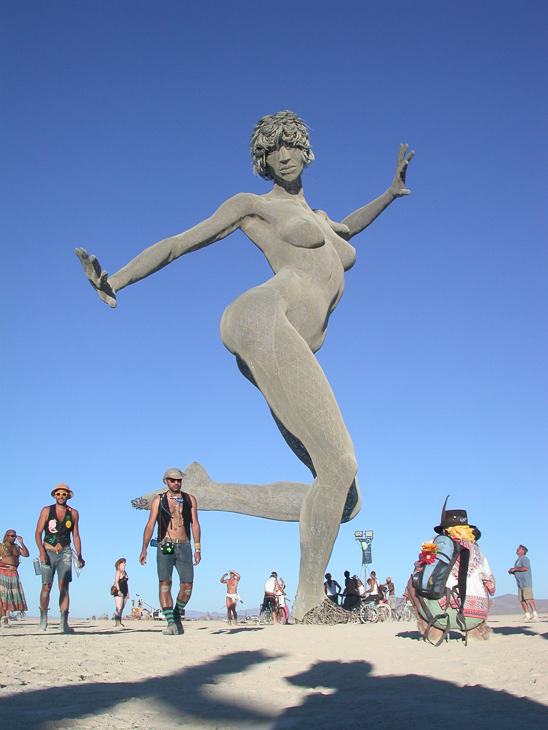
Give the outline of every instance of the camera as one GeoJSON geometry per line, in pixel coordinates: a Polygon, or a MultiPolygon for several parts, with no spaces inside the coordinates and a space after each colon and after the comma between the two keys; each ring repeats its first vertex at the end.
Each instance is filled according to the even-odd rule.
{"type": "Polygon", "coordinates": [[[162,554],[167,555],[165,554],[169,555],[174,552],[174,544],[171,542],[166,542],[162,544],[161,543],[160,547],[162,554]]]}

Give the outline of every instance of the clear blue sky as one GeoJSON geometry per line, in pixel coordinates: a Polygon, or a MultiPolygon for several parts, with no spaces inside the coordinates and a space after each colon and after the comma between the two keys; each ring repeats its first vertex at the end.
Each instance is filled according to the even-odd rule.
{"type": "MultiPolygon", "coordinates": [[[[272,274],[265,259],[241,233],[183,259],[121,294],[117,310],[108,309],[92,291],[72,250],[83,245],[111,274],[149,244],[193,226],[237,191],[267,192],[270,184],[253,176],[247,141],[258,118],[288,107],[307,120],[316,160],[304,175],[306,200],[338,221],[384,191],[391,183],[400,141],[417,150],[407,175],[411,196],[397,201],[354,242],[359,252],[319,359],[333,387],[356,447],[364,506],[358,518],[341,529],[329,569],[340,581],[345,568],[357,573],[361,556],[352,536],[355,529],[374,529],[373,566],[382,578],[390,573],[400,596],[422,541],[432,536],[446,494],[483,532],[481,543],[495,573],[499,593],[515,592],[515,579],[507,574],[519,541],[529,546],[537,598],[548,596],[545,543],[547,462],[546,234],[547,6],[542,2],[379,3],[332,2],[107,2],[3,2],[0,9],[1,107],[2,384],[1,531],[15,526],[36,556],[33,535],[39,512],[57,482],[69,483],[79,512],[86,568],[73,587],[71,613],[84,617],[114,609],[108,591],[117,557],[127,556],[131,590],[157,606],[155,562],[142,569],[137,563],[147,513],[133,511],[129,500],[159,486],[164,469],[199,460],[215,480],[259,483],[311,477],[282,440],[260,393],[244,379],[218,337],[221,312],[235,297],[272,274]]],[[[229,568],[241,572],[244,609],[259,605],[264,579],[276,568],[294,596],[298,572],[298,526],[221,513],[201,513],[203,557],[189,609],[218,610],[224,603],[220,575],[229,568]]],[[[21,570],[31,614],[37,613],[39,583],[28,560],[21,570]]]]}

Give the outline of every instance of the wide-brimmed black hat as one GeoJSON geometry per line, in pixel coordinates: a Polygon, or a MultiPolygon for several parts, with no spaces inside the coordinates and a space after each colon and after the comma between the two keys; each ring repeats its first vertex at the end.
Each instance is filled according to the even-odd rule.
{"type": "Polygon", "coordinates": [[[449,527],[468,525],[474,532],[475,537],[477,541],[481,537],[481,533],[477,527],[469,524],[466,510],[456,509],[447,510],[446,507],[449,494],[447,496],[443,506],[441,516],[440,525],[434,527],[434,531],[439,534],[449,527]]]}

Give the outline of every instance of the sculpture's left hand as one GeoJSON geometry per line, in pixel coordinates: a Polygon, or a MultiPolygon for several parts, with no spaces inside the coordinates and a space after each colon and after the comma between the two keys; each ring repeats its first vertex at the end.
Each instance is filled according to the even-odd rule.
{"type": "Polygon", "coordinates": [[[94,255],[89,256],[85,249],[76,247],[75,252],[81,263],[85,273],[91,285],[97,292],[100,298],[112,308],[116,308],[116,295],[108,280],[108,273],[102,270],[99,262],[94,255]]]}
{"type": "Polygon", "coordinates": [[[390,189],[395,198],[410,194],[410,190],[406,188],[406,179],[407,167],[415,153],[412,149],[407,156],[408,144],[400,144],[398,155],[396,171],[395,176],[390,189]]]}

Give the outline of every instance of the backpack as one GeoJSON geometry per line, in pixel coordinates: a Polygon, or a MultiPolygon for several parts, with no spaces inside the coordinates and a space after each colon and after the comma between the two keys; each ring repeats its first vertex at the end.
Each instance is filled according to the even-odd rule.
{"type": "Polygon", "coordinates": [[[439,646],[447,636],[451,628],[451,598],[457,606],[455,618],[457,624],[452,628],[457,628],[465,634],[465,644],[467,628],[463,611],[466,598],[466,582],[470,556],[470,550],[446,535],[439,535],[430,543],[424,543],[413,573],[411,577],[411,581],[417,600],[428,623],[427,629],[423,637],[425,641],[429,640],[428,635],[433,625],[445,619],[446,622],[442,636],[435,646],[439,646]],[[447,581],[458,558],[460,559],[457,585],[451,589],[447,587],[447,581]],[[431,601],[438,601],[445,597],[446,601],[445,611],[439,607],[439,613],[433,614],[431,610],[431,601]]]}

